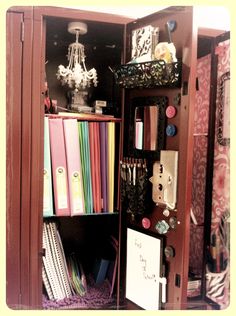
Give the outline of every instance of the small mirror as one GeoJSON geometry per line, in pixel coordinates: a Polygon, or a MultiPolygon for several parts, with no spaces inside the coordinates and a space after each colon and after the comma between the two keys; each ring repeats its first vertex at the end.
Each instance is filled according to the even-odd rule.
{"type": "Polygon", "coordinates": [[[165,96],[150,96],[146,97],[139,97],[133,98],[131,103],[129,117],[129,122],[127,122],[128,131],[129,135],[128,149],[128,153],[131,157],[133,156],[138,158],[143,157],[159,160],[161,150],[164,149],[165,143],[165,134],[166,118],[165,113],[166,107],[168,103],[168,98],[165,96]]]}
{"type": "Polygon", "coordinates": [[[141,150],[157,150],[158,134],[158,124],[159,110],[158,106],[154,104],[155,105],[149,106],[144,106],[136,107],[135,112],[135,148],[141,150]]]}

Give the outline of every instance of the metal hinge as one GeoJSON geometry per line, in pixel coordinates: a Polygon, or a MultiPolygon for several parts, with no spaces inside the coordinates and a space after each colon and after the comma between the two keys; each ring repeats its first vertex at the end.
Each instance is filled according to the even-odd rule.
{"type": "Polygon", "coordinates": [[[21,25],[21,41],[24,42],[24,23],[22,20],[21,25]]]}
{"type": "Polygon", "coordinates": [[[19,297],[18,300],[20,306],[22,303],[22,296],[20,292],[19,294],[19,297]]]}

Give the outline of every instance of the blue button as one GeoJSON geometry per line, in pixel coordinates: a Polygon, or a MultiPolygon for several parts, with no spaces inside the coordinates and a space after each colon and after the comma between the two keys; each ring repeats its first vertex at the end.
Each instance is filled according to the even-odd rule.
{"type": "Polygon", "coordinates": [[[166,128],[166,132],[167,136],[174,136],[176,133],[177,129],[175,125],[171,124],[169,124],[166,128]]]}

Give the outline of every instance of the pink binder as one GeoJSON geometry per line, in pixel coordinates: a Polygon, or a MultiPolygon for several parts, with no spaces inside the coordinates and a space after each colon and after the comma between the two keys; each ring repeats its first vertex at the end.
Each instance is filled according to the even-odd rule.
{"type": "Polygon", "coordinates": [[[97,204],[97,209],[94,211],[100,213],[102,208],[101,187],[101,179],[100,160],[100,143],[99,124],[100,124],[99,122],[95,122],[94,124],[95,140],[95,158],[96,156],[95,165],[95,177],[97,192],[96,196],[97,204]]]}
{"type": "Polygon", "coordinates": [[[71,215],[78,215],[84,213],[84,198],[83,185],[82,174],[80,153],[79,140],[79,134],[77,120],[75,119],[65,119],[63,122],[64,126],[64,130],[66,153],[67,163],[69,191],[70,201],[71,215]]]}
{"type": "Polygon", "coordinates": [[[68,186],[67,168],[65,147],[63,126],[63,122],[61,118],[55,119],[49,119],[50,143],[51,154],[53,174],[53,187],[55,207],[55,212],[57,216],[66,216],[70,215],[69,195],[68,186]]]}

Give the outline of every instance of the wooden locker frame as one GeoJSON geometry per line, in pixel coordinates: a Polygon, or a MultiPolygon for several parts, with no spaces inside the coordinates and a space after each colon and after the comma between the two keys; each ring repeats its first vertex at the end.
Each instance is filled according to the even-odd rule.
{"type": "MultiPolygon", "coordinates": [[[[179,109],[180,114],[179,118],[180,123],[184,124],[184,128],[179,130],[179,144],[180,150],[179,161],[187,161],[187,164],[179,163],[179,173],[186,181],[178,181],[178,219],[180,223],[178,230],[170,239],[172,243],[177,236],[179,243],[179,250],[171,266],[168,297],[170,302],[166,304],[166,309],[179,309],[186,308],[189,241],[189,212],[191,200],[191,191],[192,153],[193,144],[192,133],[193,107],[195,95],[197,27],[194,23],[193,9],[189,7],[172,7],[136,21],[114,15],[61,8],[47,7],[13,7],[8,10],[13,13],[23,12],[25,19],[25,31],[29,27],[30,33],[25,32],[24,47],[24,58],[28,57],[30,71],[27,72],[24,63],[23,80],[28,82],[28,87],[23,87],[23,97],[29,96],[24,104],[22,142],[23,169],[27,172],[22,177],[21,213],[22,218],[20,230],[25,239],[21,241],[20,249],[21,253],[21,267],[27,269],[20,272],[21,284],[25,284],[24,291],[20,293],[21,301],[18,308],[42,308],[42,289],[41,264],[42,248],[41,244],[42,228],[42,203],[43,181],[42,173],[43,167],[43,123],[44,111],[42,105],[44,86],[44,64],[45,36],[44,19],[49,16],[73,19],[79,19],[120,24],[124,25],[124,50],[129,43],[129,31],[134,27],[155,21],[161,20],[162,28],[167,19],[175,19],[175,12],[186,12],[188,19],[189,32],[185,40],[182,80],[184,84],[181,89],[185,88],[188,81],[188,94],[181,95],[181,105],[179,109]],[[180,287],[174,286],[177,275],[181,278],[180,287]],[[132,27],[126,24],[132,21],[136,23],[132,27]]],[[[119,260],[118,279],[121,279],[121,258],[123,250],[119,246],[119,260]]],[[[125,102],[129,96],[123,89],[122,93],[123,97],[122,112],[125,115],[125,102]]],[[[166,147],[178,147],[177,142],[173,141],[166,147]]],[[[121,212],[120,213],[120,226],[124,224],[121,212]]],[[[124,61],[128,60],[124,51],[124,61]]],[[[122,123],[122,135],[124,130],[124,123],[122,123]]],[[[7,225],[12,225],[11,218],[7,225]]],[[[118,309],[120,299],[118,292],[118,309]]],[[[8,187],[8,194],[12,193],[8,187]]],[[[120,239],[120,245],[124,242],[120,239]]]]}

